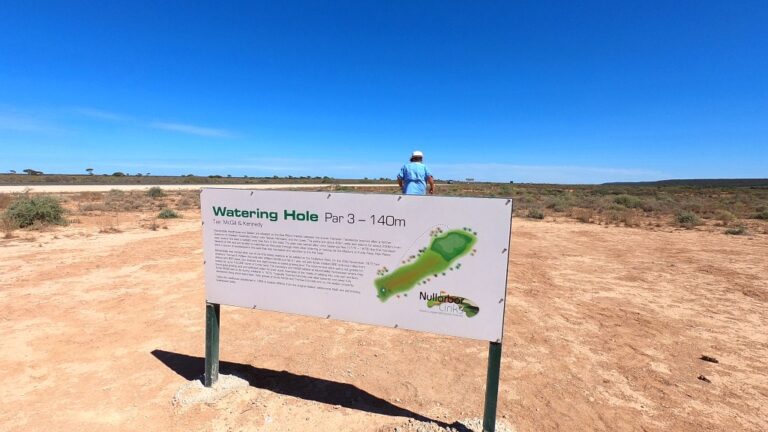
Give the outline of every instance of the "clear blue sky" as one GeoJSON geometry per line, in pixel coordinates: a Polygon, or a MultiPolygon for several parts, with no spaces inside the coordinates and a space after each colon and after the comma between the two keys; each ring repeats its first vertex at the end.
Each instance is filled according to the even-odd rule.
{"type": "Polygon", "coordinates": [[[49,1],[9,1],[0,6],[0,171],[34,169],[50,172],[82,173],[91,166],[99,173],[121,171],[159,174],[322,175],[341,177],[393,177],[412,150],[424,150],[426,162],[438,178],[587,183],[672,178],[767,177],[768,173],[768,1],[503,1],[393,1],[227,2],[49,1]]]}

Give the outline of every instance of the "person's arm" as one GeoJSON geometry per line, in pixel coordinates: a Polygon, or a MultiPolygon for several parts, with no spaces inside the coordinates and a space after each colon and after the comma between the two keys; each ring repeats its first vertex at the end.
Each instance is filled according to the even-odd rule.
{"type": "Polygon", "coordinates": [[[430,195],[434,195],[435,189],[435,183],[432,176],[431,175],[427,177],[427,181],[429,185],[429,189],[428,192],[430,195]]]}
{"type": "Polygon", "coordinates": [[[402,192],[404,192],[403,189],[403,182],[402,178],[398,176],[397,180],[398,184],[399,187],[402,192]]]}

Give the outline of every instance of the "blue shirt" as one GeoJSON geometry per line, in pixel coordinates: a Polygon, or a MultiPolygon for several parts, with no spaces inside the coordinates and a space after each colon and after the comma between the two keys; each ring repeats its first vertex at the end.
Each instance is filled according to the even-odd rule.
{"type": "Polygon", "coordinates": [[[427,178],[432,176],[432,175],[428,168],[422,162],[411,162],[404,165],[401,169],[397,177],[403,181],[403,193],[409,195],[425,195],[427,190],[427,178]]]}

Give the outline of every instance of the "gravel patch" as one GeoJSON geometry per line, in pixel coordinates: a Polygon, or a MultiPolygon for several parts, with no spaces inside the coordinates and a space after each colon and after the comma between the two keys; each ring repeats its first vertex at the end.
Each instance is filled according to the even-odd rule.
{"type": "MultiPolygon", "coordinates": [[[[401,424],[387,426],[380,428],[378,432],[483,432],[482,424],[483,422],[482,418],[472,418],[459,421],[448,426],[442,426],[432,422],[426,422],[410,419],[401,424]]],[[[496,432],[515,432],[515,429],[504,420],[496,420],[496,432]]]]}
{"type": "Polygon", "coordinates": [[[249,387],[249,383],[244,379],[231,375],[220,374],[217,382],[210,388],[205,387],[200,379],[193,380],[183,384],[175,394],[172,400],[172,405],[182,408],[197,404],[209,404],[214,403],[229,394],[239,389],[249,387]]]}

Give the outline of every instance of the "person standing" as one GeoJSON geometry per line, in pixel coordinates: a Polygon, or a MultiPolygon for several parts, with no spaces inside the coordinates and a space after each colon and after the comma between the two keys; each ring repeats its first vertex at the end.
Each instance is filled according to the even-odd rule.
{"type": "Polygon", "coordinates": [[[427,166],[423,164],[423,153],[420,151],[414,151],[411,156],[410,161],[402,167],[397,177],[398,183],[403,194],[410,195],[423,195],[428,192],[430,195],[434,194],[435,184],[432,175],[427,166]]]}

